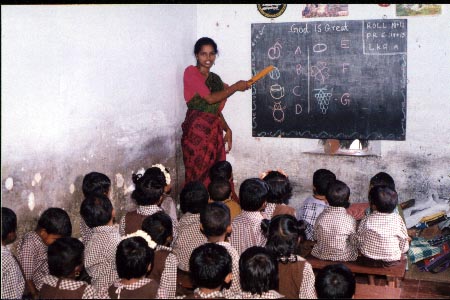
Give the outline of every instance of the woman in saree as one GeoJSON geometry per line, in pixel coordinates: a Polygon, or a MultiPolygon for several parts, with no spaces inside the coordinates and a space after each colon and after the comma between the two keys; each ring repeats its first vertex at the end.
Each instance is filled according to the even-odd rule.
{"type": "Polygon", "coordinates": [[[181,141],[185,171],[185,184],[192,181],[197,180],[203,182],[207,188],[209,181],[208,171],[213,164],[218,161],[226,160],[226,154],[231,150],[232,144],[232,132],[224,118],[222,111],[228,97],[232,95],[237,91],[246,91],[250,86],[247,81],[242,80],[238,81],[230,86],[222,82],[221,78],[210,70],[214,63],[218,52],[216,43],[211,38],[205,37],[201,37],[196,43],[194,47],[194,52],[197,62],[196,66],[191,65],[185,69],[183,81],[184,83],[184,96],[188,108],[185,119],[181,126],[183,132],[181,141]],[[224,148],[227,143],[227,149],[224,148]]]}

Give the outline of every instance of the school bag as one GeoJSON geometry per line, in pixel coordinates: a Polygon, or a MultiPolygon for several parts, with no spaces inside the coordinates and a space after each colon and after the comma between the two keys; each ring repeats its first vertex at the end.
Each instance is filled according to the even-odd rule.
{"type": "Polygon", "coordinates": [[[439,273],[445,270],[450,267],[450,242],[449,235],[445,236],[441,236],[433,239],[431,243],[435,245],[442,241],[441,249],[440,253],[436,254],[433,256],[420,261],[416,263],[417,267],[422,271],[425,271],[433,273],[439,273]]]}

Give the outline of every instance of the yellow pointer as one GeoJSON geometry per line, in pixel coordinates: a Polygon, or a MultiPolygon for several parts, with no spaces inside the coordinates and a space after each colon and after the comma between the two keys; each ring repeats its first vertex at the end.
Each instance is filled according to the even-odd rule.
{"type": "Polygon", "coordinates": [[[274,66],[272,65],[270,65],[251,78],[247,83],[250,85],[254,84],[255,83],[262,78],[272,71],[274,68],[274,66]]]}

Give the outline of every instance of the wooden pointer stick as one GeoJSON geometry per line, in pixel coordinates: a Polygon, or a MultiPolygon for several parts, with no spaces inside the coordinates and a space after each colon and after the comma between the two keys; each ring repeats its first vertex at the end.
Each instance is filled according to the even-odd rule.
{"type": "Polygon", "coordinates": [[[270,65],[258,73],[254,76],[248,81],[246,82],[250,85],[254,84],[255,83],[262,78],[272,71],[275,67],[272,65],[270,65]]]}

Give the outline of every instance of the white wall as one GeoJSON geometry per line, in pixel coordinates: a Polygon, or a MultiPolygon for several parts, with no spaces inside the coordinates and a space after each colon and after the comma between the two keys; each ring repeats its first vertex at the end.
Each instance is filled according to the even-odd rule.
{"type": "MultiPolygon", "coordinates": [[[[317,148],[318,140],[294,138],[252,138],[251,123],[251,92],[237,93],[230,98],[224,111],[224,115],[233,131],[234,148],[227,158],[233,165],[238,186],[245,178],[257,176],[262,171],[279,167],[285,170],[291,178],[296,196],[292,204],[296,206],[311,192],[312,174],[317,168],[327,168],[335,172],[339,179],[347,183],[352,191],[351,201],[366,201],[369,178],[382,170],[394,176],[401,201],[413,198],[420,200],[426,199],[434,190],[440,197],[448,197],[450,193],[450,148],[448,140],[450,136],[450,90],[448,86],[450,79],[450,61],[448,57],[450,46],[449,5],[443,5],[443,11],[441,16],[408,17],[408,73],[406,141],[381,141],[381,157],[349,157],[316,155],[303,153],[317,148]]],[[[211,36],[218,44],[220,55],[213,70],[220,75],[225,82],[232,83],[240,79],[249,79],[251,75],[251,23],[259,23],[304,22],[322,20],[346,20],[396,18],[394,5],[384,8],[376,4],[349,4],[349,17],[305,19],[301,17],[302,4],[288,4],[284,14],[273,20],[266,18],[259,13],[255,4],[247,5],[198,5],[197,36],[211,36]]]]}
{"type": "Polygon", "coordinates": [[[82,176],[91,171],[103,172],[112,179],[115,205],[118,213],[130,203],[127,189],[131,184],[131,173],[141,167],[147,167],[155,163],[165,163],[176,177],[179,163],[175,159],[180,134],[179,130],[185,111],[183,93],[182,74],[186,65],[193,63],[195,57],[191,54],[196,35],[196,5],[40,5],[34,6],[1,6],[2,36],[2,205],[14,208],[22,221],[37,217],[42,210],[50,206],[61,206],[73,213],[75,221],[81,198],[80,190],[82,176]]]}

